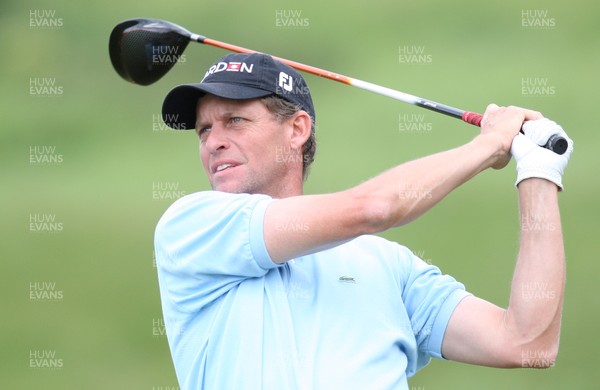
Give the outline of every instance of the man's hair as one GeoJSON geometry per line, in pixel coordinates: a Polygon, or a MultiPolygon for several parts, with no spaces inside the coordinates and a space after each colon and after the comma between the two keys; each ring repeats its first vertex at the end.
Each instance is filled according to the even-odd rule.
{"type": "MultiPolygon", "coordinates": [[[[268,110],[274,114],[277,120],[281,122],[293,116],[294,114],[303,109],[298,105],[290,102],[276,95],[271,95],[260,99],[268,110]]],[[[302,148],[303,164],[303,177],[305,181],[308,176],[310,166],[314,160],[316,149],[315,124],[315,120],[311,116],[311,132],[310,136],[304,144],[302,148]]]]}

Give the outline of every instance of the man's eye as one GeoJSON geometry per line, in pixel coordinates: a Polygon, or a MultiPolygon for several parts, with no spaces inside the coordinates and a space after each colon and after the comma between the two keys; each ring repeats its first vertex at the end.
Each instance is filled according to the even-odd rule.
{"type": "Polygon", "coordinates": [[[211,128],[209,127],[202,127],[198,129],[197,129],[196,133],[201,139],[205,137],[208,132],[210,132],[211,128]]]}
{"type": "Polygon", "coordinates": [[[230,117],[230,122],[233,123],[237,123],[242,122],[242,118],[240,117],[232,117],[231,119],[230,117]]]}

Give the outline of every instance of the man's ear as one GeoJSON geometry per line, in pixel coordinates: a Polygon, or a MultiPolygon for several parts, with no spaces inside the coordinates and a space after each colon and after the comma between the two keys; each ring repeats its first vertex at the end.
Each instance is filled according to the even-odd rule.
{"type": "Polygon", "coordinates": [[[290,141],[290,147],[301,150],[303,145],[309,138],[311,134],[312,128],[312,122],[310,116],[304,111],[300,109],[291,119],[290,117],[291,122],[292,130],[290,141]]]}

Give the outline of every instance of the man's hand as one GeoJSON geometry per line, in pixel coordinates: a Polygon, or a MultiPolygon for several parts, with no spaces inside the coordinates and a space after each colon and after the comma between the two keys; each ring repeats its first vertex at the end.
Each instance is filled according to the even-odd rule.
{"type": "Polygon", "coordinates": [[[511,148],[511,152],[517,163],[517,179],[515,185],[519,185],[523,180],[531,178],[540,178],[548,180],[554,183],[562,190],[562,175],[573,150],[573,142],[567,135],[561,127],[554,122],[546,118],[526,122],[523,126],[523,131],[526,135],[518,134],[514,139],[511,148]],[[564,154],[560,155],[540,146],[545,145],[549,138],[554,135],[560,135],[566,139],[568,143],[567,151],[564,154]]]}
{"type": "Polygon", "coordinates": [[[511,156],[510,152],[512,143],[514,138],[519,132],[524,122],[544,118],[540,112],[529,110],[514,106],[504,107],[500,107],[494,104],[489,104],[485,112],[481,124],[481,135],[487,137],[493,138],[498,146],[498,151],[493,157],[490,166],[495,169],[500,169],[506,166],[510,160],[511,156]]]}

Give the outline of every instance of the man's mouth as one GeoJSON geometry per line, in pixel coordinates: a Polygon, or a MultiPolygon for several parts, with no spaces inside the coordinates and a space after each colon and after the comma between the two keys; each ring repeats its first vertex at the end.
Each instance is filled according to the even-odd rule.
{"type": "Polygon", "coordinates": [[[220,172],[224,170],[234,166],[233,164],[222,164],[218,166],[217,165],[216,172],[220,172]]]}
{"type": "Polygon", "coordinates": [[[215,174],[237,167],[239,164],[235,162],[231,161],[232,162],[218,162],[212,166],[212,170],[213,174],[215,174]]]}

